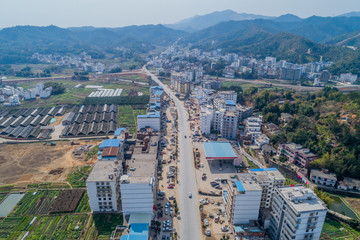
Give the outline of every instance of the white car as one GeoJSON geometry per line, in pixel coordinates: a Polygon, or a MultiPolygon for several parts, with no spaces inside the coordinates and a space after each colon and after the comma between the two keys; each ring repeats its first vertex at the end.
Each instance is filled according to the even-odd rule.
{"type": "Polygon", "coordinates": [[[206,231],[206,236],[211,236],[211,232],[209,228],[207,228],[206,231]]]}
{"type": "Polygon", "coordinates": [[[191,198],[192,198],[192,194],[193,193],[189,192],[188,197],[191,198]]]}
{"type": "Polygon", "coordinates": [[[209,226],[209,221],[206,219],[204,219],[204,222],[205,226],[209,226]]]}

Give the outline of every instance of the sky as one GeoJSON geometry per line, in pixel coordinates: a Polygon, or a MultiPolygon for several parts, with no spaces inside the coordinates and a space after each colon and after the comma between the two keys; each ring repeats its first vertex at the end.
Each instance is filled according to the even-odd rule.
{"type": "Polygon", "coordinates": [[[360,0],[0,0],[0,28],[9,27],[19,25],[29,25],[42,26],[55,25],[61,27],[90,26],[101,27],[119,27],[131,25],[158,24],[165,24],[174,23],[183,19],[198,15],[202,15],[216,11],[220,11],[230,9],[242,13],[248,13],[265,15],[270,16],[277,16],[289,13],[297,15],[301,17],[308,17],[313,15],[322,16],[335,16],[344,13],[354,11],[360,11],[360,0]]]}

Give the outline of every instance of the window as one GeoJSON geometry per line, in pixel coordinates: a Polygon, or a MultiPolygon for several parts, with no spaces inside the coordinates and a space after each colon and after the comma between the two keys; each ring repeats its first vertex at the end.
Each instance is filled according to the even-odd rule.
{"type": "Polygon", "coordinates": [[[110,201],[113,199],[109,198],[110,201]]]}
{"type": "Polygon", "coordinates": [[[103,200],[106,200],[106,198],[103,198],[103,200]]]}
{"type": "Polygon", "coordinates": [[[99,201],[101,201],[101,198],[98,198],[99,201]]]}

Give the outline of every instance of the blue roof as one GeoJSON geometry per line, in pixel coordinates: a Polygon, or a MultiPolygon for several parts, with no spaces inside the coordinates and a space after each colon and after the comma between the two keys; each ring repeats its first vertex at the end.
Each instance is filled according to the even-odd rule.
{"type": "Polygon", "coordinates": [[[114,134],[114,136],[116,136],[120,135],[122,131],[126,131],[126,128],[117,128],[114,134]]]}
{"type": "Polygon", "coordinates": [[[129,235],[124,235],[119,239],[124,240],[148,240],[149,236],[149,224],[138,223],[134,223],[130,225],[130,230],[129,235]]]}
{"type": "Polygon", "coordinates": [[[104,140],[100,145],[99,148],[102,149],[106,147],[119,147],[120,145],[121,140],[119,139],[108,139],[104,140]]]}
{"type": "Polygon", "coordinates": [[[154,92],[154,95],[162,95],[163,93],[163,91],[161,90],[157,90],[159,91],[154,92]]]}
{"type": "Polygon", "coordinates": [[[160,118],[160,112],[152,112],[154,113],[149,113],[145,115],[139,115],[136,117],[141,118],[160,118]]]}
{"type": "Polygon", "coordinates": [[[203,142],[202,144],[203,146],[206,158],[214,158],[218,159],[231,158],[237,158],[237,156],[233,150],[233,149],[230,143],[228,142],[203,142]]]}
{"type": "Polygon", "coordinates": [[[255,172],[270,171],[278,171],[278,169],[276,168],[261,168],[257,169],[250,169],[250,171],[255,172]]]}
{"type": "Polygon", "coordinates": [[[240,226],[234,226],[235,233],[236,232],[243,232],[244,231],[242,227],[240,226]]]}
{"type": "Polygon", "coordinates": [[[236,106],[235,102],[231,100],[227,100],[225,101],[226,105],[229,105],[236,106]]]}
{"type": "Polygon", "coordinates": [[[235,183],[237,188],[239,192],[244,192],[245,190],[245,189],[242,184],[241,181],[236,181],[235,183]]]}

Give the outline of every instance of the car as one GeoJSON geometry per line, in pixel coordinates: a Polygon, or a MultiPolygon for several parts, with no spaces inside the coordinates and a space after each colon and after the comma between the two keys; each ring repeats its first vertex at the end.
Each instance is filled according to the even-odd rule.
{"type": "Polygon", "coordinates": [[[165,208],[165,215],[168,215],[168,210],[169,209],[165,208]]]}
{"type": "Polygon", "coordinates": [[[175,200],[175,196],[171,196],[170,195],[169,200],[175,200]]]}
{"type": "Polygon", "coordinates": [[[170,214],[173,214],[173,209],[174,208],[170,207],[170,214]]]}
{"type": "Polygon", "coordinates": [[[184,137],[185,138],[187,138],[186,134],[184,137]]]}
{"type": "Polygon", "coordinates": [[[162,240],[166,240],[166,236],[164,234],[162,237],[162,240]]]}
{"type": "Polygon", "coordinates": [[[209,222],[208,219],[204,219],[204,222],[205,226],[209,226],[209,222]]]}
{"type": "Polygon", "coordinates": [[[207,228],[206,231],[206,236],[211,236],[211,232],[209,228],[207,228]]]}
{"type": "Polygon", "coordinates": [[[159,191],[158,194],[158,196],[165,196],[165,192],[163,191],[159,191]]]}
{"type": "Polygon", "coordinates": [[[174,189],[174,185],[170,184],[170,186],[169,184],[167,188],[170,189],[174,189]]]}
{"type": "Polygon", "coordinates": [[[225,226],[221,228],[221,231],[224,232],[228,232],[229,230],[230,229],[226,226],[225,226]]]}
{"type": "Polygon", "coordinates": [[[218,215],[216,218],[215,216],[215,220],[214,218],[215,223],[218,223],[220,219],[218,215]]]}
{"type": "Polygon", "coordinates": [[[220,166],[219,171],[223,171],[223,167],[222,169],[220,166]]]}
{"type": "Polygon", "coordinates": [[[191,198],[192,198],[192,194],[193,193],[189,192],[188,197],[191,198]]]}

